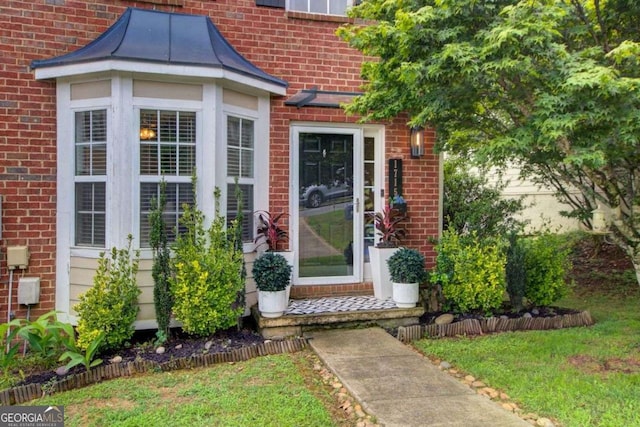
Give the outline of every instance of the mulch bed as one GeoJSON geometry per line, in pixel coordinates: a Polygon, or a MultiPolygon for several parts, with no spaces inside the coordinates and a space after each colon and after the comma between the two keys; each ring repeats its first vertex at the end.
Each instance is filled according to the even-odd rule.
{"type": "MultiPolygon", "coordinates": [[[[306,340],[301,338],[276,341],[265,340],[253,330],[232,328],[205,339],[198,339],[182,336],[178,331],[176,338],[168,342],[162,355],[157,353],[151,341],[144,341],[115,353],[100,355],[105,362],[87,372],[83,367],[77,367],[62,376],[53,371],[39,372],[29,376],[16,387],[0,391],[0,405],[12,405],[26,402],[47,394],[79,388],[105,380],[148,372],[168,371],[208,366],[220,363],[238,362],[261,356],[299,351],[307,346],[306,340]],[[122,359],[118,362],[110,361],[117,356],[122,359]]],[[[145,334],[137,334],[135,338],[144,339],[145,334]]]]}

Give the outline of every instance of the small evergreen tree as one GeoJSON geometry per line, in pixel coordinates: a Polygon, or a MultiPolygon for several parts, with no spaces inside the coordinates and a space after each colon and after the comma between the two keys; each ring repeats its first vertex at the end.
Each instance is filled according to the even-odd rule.
{"type": "Polygon", "coordinates": [[[173,298],[170,287],[170,279],[172,275],[170,250],[168,246],[166,225],[163,219],[163,215],[166,204],[166,182],[163,180],[160,184],[160,195],[158,200],[153,199],[151,202],[152,209],[149,214],[150,232],[149,240],[153,253],[153,260],[152,275],[154,282],[154,303],[156,316],[156,320],[158,325],[158,338],[162,341],[166,340],[169,334],[170,321],[173,304],[173,298]]]}

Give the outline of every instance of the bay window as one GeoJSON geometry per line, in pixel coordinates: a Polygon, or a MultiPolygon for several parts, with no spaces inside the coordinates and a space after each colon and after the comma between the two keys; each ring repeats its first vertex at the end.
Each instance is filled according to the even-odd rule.
{"type": "Polygon", "coordinates": [[[193,204],[193,190],[191,180],[196,164],[196,113],[188,111],[154,110],[145,109],[140,111],[139,156],[140,202],[140,247],[149,247],[149,238],[150,226],[148,217],[154,200],[158,202],[160,195],[160,182],[165,181],[166,206],[164,212],[164,221],[169,241],[175,240],[175,232],[179,226],[179,219],[185,203],[193,204]]]}
{"type": "Polygon", "coordinates": [[[243,241],[251,241],[253,237],[254,185],[255,129],[253,120],[228,115],[227,120],[227,220],[233,220],[238,214],[238,197],[236,197],[236,180],[241,194],[240,199],[242,207],[243,220],[242,227],[242,235],[243,241]]]}
{"type": "Polygon", "coordinates": [[[105,243],[106,205],[107,123],[107,116],[105,108],[97,110],[79,111],[74,113],[75,143],[75,241],[76,246],[104,247],[105,243]]]}

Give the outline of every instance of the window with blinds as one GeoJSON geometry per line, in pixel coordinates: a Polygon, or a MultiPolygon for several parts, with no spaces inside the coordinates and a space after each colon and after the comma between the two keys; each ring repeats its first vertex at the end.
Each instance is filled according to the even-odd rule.
{"type": "Polygon", "coordinates": [[[242,230],[243,241],[252,241],[254,232],[254,220],[253,216],[254,206],[254,159],[255,129],[253,120],[231,116],[227,116],[227,220],[230,221],[236,218],[238,214],[238,201],[241,201],[243,217],[242,230]],[[238,183],[241,194],[240,198],[236,197],[236,179],[238,183]]]}
{"type": "Polygon", "coordinates": [[[75,245],[80,246],[105,247],[106,221],[106,181],[107,159],[107,116],[105,108],[100,110],[82,111],[76,112],[74,116],[75,138],[75,245]]]}
{"type": "Polygon", "coordinates": [[[147,110],[140,110],[140,155],[139,159],[140,181],[140,239],[141,247],[149,247],[149,239],[150,227],[148,216],[152,207],[151,202],[159,200],[160,183],[163,179],[166,183],[166,204],[164,214],[165,225],[169,241],[175,240],[176,229],[179,233],[179,219],[183,211],[183,204],[193,204],[193,190],[191,182],[191,177],[195,169],[196,161],[196,112],[157,110],[147,110]]]}

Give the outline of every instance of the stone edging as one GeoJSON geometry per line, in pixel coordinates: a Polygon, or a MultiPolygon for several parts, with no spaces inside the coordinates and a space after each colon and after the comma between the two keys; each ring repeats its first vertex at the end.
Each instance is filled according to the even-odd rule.
{"type": "Polygon", "coordinates": [[[587,310],[574,314],[569,314],[546,317],[534,317],[506,318],[492,317],[484,319],[467,319],[449,324],[439,325],[438,324],[403,326],[399,327],[397,339],[405,343],[425,337],[447,337],[469,335],[481,335],[489,333],[512,331],[539,330],[559,329],[571,327],[589,326],[594,324],[590,314],[587,310]]]}
{"type": "Polygon", "coordinates": [[[141,373],[162,371],[163,372],[201,367],[223,363],[244,361],[261,356],[299,351],[307,347],[307,340],[303,338],[266,342],[254,346],[236,349],[223,353],[215,353],[196,355],[186,358],[172,360],[162,363],[142,360],[116,364],[101,365],[84,372],[67,377],[48,386],[40,384],[31,384],[7,389],[0,391],[0,406],[6,406],[24,403],[43,396],[83,387],[106,380],[130,376],[141,373]]]}

